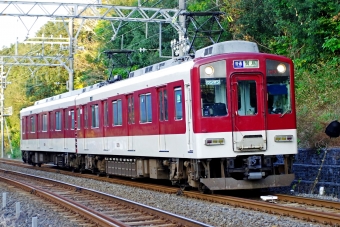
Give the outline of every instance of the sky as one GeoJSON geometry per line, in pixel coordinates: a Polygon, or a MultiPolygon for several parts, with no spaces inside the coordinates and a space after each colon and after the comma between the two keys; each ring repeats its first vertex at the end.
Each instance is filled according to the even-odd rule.
{"type": "MultiPolygon", "coordinates": [[[[46,23],[52,18],[45,17],[39,17],[37,20],[37,17],[21,17],[21,21],[18,17],[8,16],[0,16],[0,51],[4,46],[8,48],[11,44],[15,44],[16,41],[23,42],[27,37],[30,38],[35,37],[36,32],[46,23]]],[[[96,3],[96,0],[42,0],[44,1],[38,0],[32,0],[29,2],[53,2],[76,3],[96,3]]],[[[28,1],[26,0],[19,0],[22,1],[28,1]]],[[[2,5],[3,8],[6,5],[2,5]]],[[[0,0],[1,2],[5,0],[0,0]]],[[[0,10],[1,12],[1,7],[0,10]]]]}

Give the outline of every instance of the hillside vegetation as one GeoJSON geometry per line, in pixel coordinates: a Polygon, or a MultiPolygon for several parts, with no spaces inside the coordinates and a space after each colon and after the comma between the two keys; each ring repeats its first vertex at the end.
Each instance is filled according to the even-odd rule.
{"type": "MultiPolygon", "coordinates": [[[[219,18],[225,30],[220,41],[236,39],[256,42],[262,52],[284,55],[293,59],[295,66],[296,96],[298,124],[298,138],[300,147],[340,146],[340,139],[328,139],[323,132],[329,122],[340,117],[340,99],[338,98],[340,81],[340,0],[305,0],[301,1],[289,0],[285,1],[277,0],[221,0],[217,1],[203,0],[187,0],[187,11],[221,11],[226,13],[219,18]]],[[[114,68],[114,74],[118,73],[126,76],[130,68],[134,69],[165,60],[159,56],[158,48],[159,38],[158,33],[159,25],[154,23],[145,24],[134,22],[124,22],[117,36],[113,38],[112,25],[107,21],[97,21],[87,20],[77,39],[77,45],[85,48],[75,52],[75,70],[74,89],[81,88],[107,79],[111,70],[112,63],[105,54],[104,50],[115,49],[130,49],[135,51],[131,56],[132,65],[126,63],[126,58],[118,58],[114,68]],[[146,48],[146,52],[139,52],[139,48],[146,48]]],[[[11,68],[8,79],[12,83],[5,89],[5,106],[13,106],[14,110],[13,116],[7,118],[12,146],[16,154],[19,154],[20,131],[19,112],[22,108],[33,104],[34,101],[67,91],[66,84],[68,73],[63,67],[21,67],[17,66],[11,68]]],[[[43,52],[47,56],[59,54],[68,55],[67,51],[58,49],[59,47],[46,45],[43,50],[41,45],[18,44],[19,55],[35,55],[43,52]]],[[[164,24],[162,32],[162,56],[171,56],[170,40],[177,39],[178,35],[172,26],[164,24]]],[[[63,24],[49,22],[38,31],[37,36],[68,36],[63,24]]],[[[177,8],[177,1],[162,0],[164,1],[149,0],[144,2],[144,7],[170,8],[177,8]]],[[[137,1],[102,1],[109,4],[137,6],[137,1]]],[[[199,47],[212,44],[207,37],[200,36],[196,44],[199,47]]],[[[0,55],[14,55],[14,45],[0,51],[0,55]]],[[[80,21],[75,20],[75,30],[79,27],[80,21]]],[[[6,149],[9,153],[9,145],[6,140],[6,149]]]]}

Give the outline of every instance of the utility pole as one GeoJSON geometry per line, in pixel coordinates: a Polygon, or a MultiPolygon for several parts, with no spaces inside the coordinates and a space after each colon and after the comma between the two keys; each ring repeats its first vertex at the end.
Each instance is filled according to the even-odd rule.
{"type": "Polygon", "coordinates": [[[1,157],[4,158],[4,84],[4,72],[3,57],[1,57],[1,69],[0,73],[1,79],[1,105],[0,103],[1,107],[1,157]]]}
{"type": "MultiPolygon", "coordinates": [[[[74,87],[73,83],[74,75],[74,52],[73,47],[74,43],[73,32],[73,24],[74,20],[75,19],[71,18],[69,20],[69,75],[68,90],[71,91],[72,91],[74,87]]],[[[72,7],[72,11],[73,13],[73,9],[72,7]]]]}
{"type": "MultiPolygon", "coordinates": [[[[184,38],[184,34],[186,30],[185,23],[186,16],[184,15],[180,15],[179,18],[179,25],[180,25],[182,29],[180,29],[178,33],[179,33],[179,42],[181,42],[184,38]]],[[[179,0],[179,10],[181,11],[185,11],[186,9],[186,0],[179,0]]],[[[180,57],[184,55],[183,50],[183,48],[179,48],[179,55],[180,57]]]]}

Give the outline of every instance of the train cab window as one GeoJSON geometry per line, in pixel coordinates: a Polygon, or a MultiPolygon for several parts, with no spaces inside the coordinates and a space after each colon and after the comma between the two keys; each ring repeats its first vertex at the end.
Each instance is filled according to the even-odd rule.
{"type": "Polygon", "coordinates": [[[128,98],[128,124],[133,124],[135,123],[134,112],[134,99],[132,95],[129,95],[128,98]]]}
{"type": "Polygon", "coordinates": [[[108,102],[106,101],[103,102],[104,112],[104,126],[108,126],[109,125],[109,121],[108,106],[108,102]]]}
{"type": "Polygon", "coordinates": [[[148,94],[144,94],[140,95],[139,100],[140,98],[140,122],[143,123],[152,122],[152,110],[151,95],[149,92],[148,94]]]}
{"type": "Polygon", "coordinates": [[[271,60],[266,60],[267,82],[267,91],[268,113],[271,114],[285,114],[291,112],[291,104],[290,99],[291,101],[290,82],[290,65],[287,63],[271,60]]]}
{"type": "Polygon", "coordinates": [[[47,132],[47,114],[44,114],[42,117],[42,130],[43,132],[47,132]]]}
{"type": "Polygon", "coordinates": [[[92,105],[91,108],[92,123],[91,127],[92,125],[92,128],[98,128],[99,126],[99,109],[98,104],[94,104],[96,105],[92,105]]]}
{"type": "Polygon", "coordinates": [[[183,100],[182,97],[182,90],[179,86],[179,88],[175,88],[174,92],[175,108],[175,119],[177,120],[181,120],[183,118],[182,101],[183,100]]]}
{"type": "Polygon", "coordinates": [[[237,80],[238,98],[238,113],[240,116],[253,115],[257,114],[257,103],[256,82],[253,80],[239,80],[238,82],[237,80]]]}
{"type": "Polygon", "coordinates": [[[167,94],[167,90],[165,88],[161,88],[158,90],[159,104],[159,120],[162,121],[167,121],[168,119],[168,111],[167,94]]]}
{"type": "Polygon", "coordinates": [[[55,112],[55,129],[58,131],[62,130],[61,129],[61,113],[62,112],[59,111],[55,112]]]}
{"type": "Polygon", "coordinates": [[[227,97],[226,74],[226,64],[225,59],[221,61],[214,62],[200,66],[200,79],[201,101],[201,108],[203,117],[216,117],[223,116],[227,115],[227,97]]]}
{"type": "Polygon", "coordinates": [[[112,102],[113,110],[113,125],[115,126],[122,125],[122,102],[121,100],[117,100],[112,102]]]}
{"type": "Polygon", "coordinates": [[[70,111],[71,121],[71,129],[74,130],[75,126],[75,119],[74,110],[72,110],[70,111]]]}
{"type": "Polygon", "coordinates": [[[80,130],[81,126],[81,109],[79,108],[77,108],[77,130],[80,130]]]}
{"type": "Polygon", "coordinates": [[[30,127],[31,125],[30,130],[31,128],[30,132],[33,133],[35,132],[35,118],[36,117],[32,116],[30,118],[30,127]]]}

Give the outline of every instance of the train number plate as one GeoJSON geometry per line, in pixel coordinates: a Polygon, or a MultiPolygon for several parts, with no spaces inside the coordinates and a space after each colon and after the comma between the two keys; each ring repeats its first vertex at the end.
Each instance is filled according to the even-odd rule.
{"type": "Polygon", "coordinates": [[[248,68],[259,68],[259,61],[257,60],[234,60],[233,62],[233,66],[235,69],[248,68]]]}

